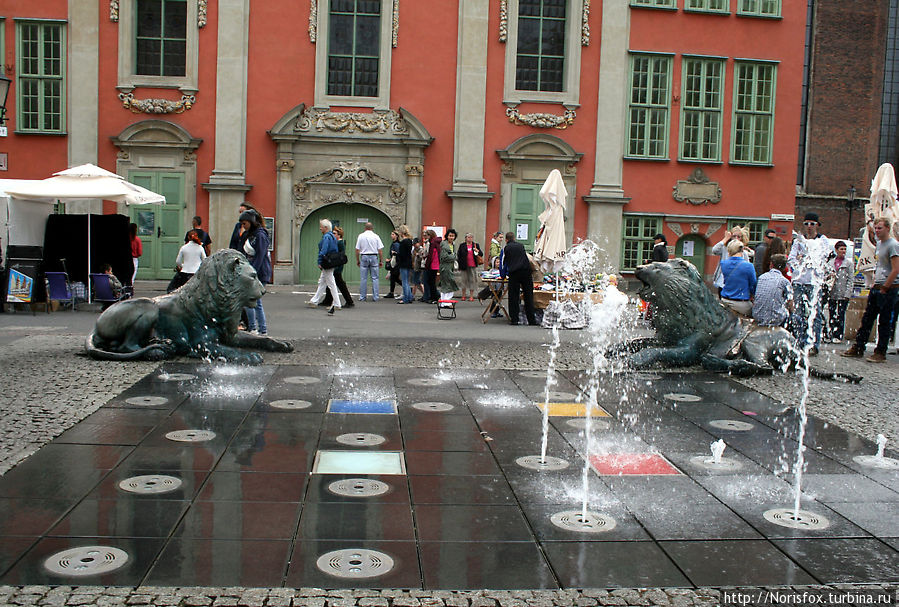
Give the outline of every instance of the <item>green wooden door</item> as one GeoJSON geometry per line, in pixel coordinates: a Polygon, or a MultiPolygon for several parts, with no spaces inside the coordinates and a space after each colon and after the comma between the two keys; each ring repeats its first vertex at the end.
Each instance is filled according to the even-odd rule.
{"type": "Polygon", "coordinates": [[[537,217],[542,210],[542,202],[539,198],[539,192],[540,186],[535,185],[513,184],[512,191],[511,220],[509,230],[516,234],[516,239],[523,244],[527,252],[533,252],[536,237],[536,233],[540,226],[537,217]]]}
{"type": "MultiPolygon", "coordinates": [[[[390,234],[394,227],[389,217],[375,208],[360,204],[333,204],[316,210],[307,217],[301,229],[299,246],[300,256],[299,262],[301,283],[317,283],[320,272],[317,265],[318,246],[321,238],[318,222],[322,219],[329,219],[333,225],[343,227],[346,244],[346,253],[349,260],[343,271],[344,280],[348,283],[359,283],[359,271],[355,261],[355,246],[358,235],[362,232],[367,221],[372,222],[374,232],[380,237],[384,245],[384,259],[387,260],[390,243],[390,234]]],[[[417,228],[409,227],[414,232],[417,228]]],[[[385,276],[383,269],[381,277],[385,276]]]]}
{"type": "Polygon", "coordinates": [[[685,235],[678,240],[675,250],[675,256],[691,262],[697,269],[701,277],[704,275],[704,270],[706,251],[706,244],[704,239],[700,235],[691,234],[685,235]]]}
{"type": "Polygon", "coordinates": [[[138,232],[143,244],[143,253],[139,263],[137,279],[167,279],[172,276],[176,258],[183,241],[185,229],[183,215],[185,207],[184,173],[144,171],[134,171],[129,173],[129,181],[165,196],[166,202],[160,205],[131,205],[129,212],[132,221],[138,225],[138,232]]]}

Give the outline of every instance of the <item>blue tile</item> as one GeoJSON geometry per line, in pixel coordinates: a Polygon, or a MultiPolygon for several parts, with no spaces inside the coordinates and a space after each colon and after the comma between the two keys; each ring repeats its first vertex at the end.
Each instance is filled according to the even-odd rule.
{"type": "Polygon", "coordinates": [[[328,412],[331,413],[373,414],[385,414],[396,415],[396,406],[394,401],[373,401],[351,400],[339,400],[333,399],[329,401],[328,412]]]}

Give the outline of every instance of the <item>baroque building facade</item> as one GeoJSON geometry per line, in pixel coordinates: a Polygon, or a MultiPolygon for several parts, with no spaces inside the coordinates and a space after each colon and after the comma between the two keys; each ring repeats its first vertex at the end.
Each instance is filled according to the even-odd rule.
{"type": "Polygon", "coordinates": [[[266,219],[272,232],[276,282],[287,283],[314,279],[319,218],[327,217],[344,227],[349,243],[369,220],[386,242],[393,227],[451,226],[486,245],[494,230],[514,231],[530,246],[539,227],[539,188],[552,169],[560,169],[569,193],[565,225],[568,239],[591,238],[603,247],[607,269],[627,273],[649,256],[654,233],[666,234],[672,254],[688,259],[709,276],[718,260],[709,250],[731,224],[748,225],[755,240],[770,226],[787,235],[792,224],[802,109],[803,46],[807,14],[805,3],[764,0],[299,0],[287,3],[244,0],[45,0],[37,4],[0,0],[3,64],[12,86],[7,107],[9,134],[0,144],[8,159],[7,178],[42,178],[67,166],[92,162],[167,196],[161,207],[120,207],[106,200],[69,205],[68,211],[130,214],[148,245],[139,278],[168,277],[175,252],[193,215],[203,216],[216,248],[227,247],[241,201],[250,201],[266,219]]]}

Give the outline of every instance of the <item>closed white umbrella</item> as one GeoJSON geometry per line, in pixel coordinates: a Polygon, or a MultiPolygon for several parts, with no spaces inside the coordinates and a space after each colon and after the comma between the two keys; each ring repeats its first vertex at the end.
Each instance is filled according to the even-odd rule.
{"type": "MultiPolygon", "coordinates": [[[[870,201],[865,205],[864,214],[867,222],[877,217],[884,217],[891,220],[893,237],[899,239],[899,226],[897,222],[899,218],[899,205],[897,201],[898,190],[893,165],[884,162],[879,168],[872,181],[870,201]]],[[[876,242],[865,231],[862,238],[862,245],[858,264],[856,269],[865,273],[867,284],[873,284],[876,242]]]]}
{"type": "Polygon", "coordinates": [[[560,270],[568,247],[566,241],[564,219],[564,213],[566,209],[567,192],[561,174],[558,169],[553,169],[547,178],[539,193],[546,206],[545,210],[537,217],[542,224],[535,245],[534,256],[545,272],[556,272],[560,270]]]}

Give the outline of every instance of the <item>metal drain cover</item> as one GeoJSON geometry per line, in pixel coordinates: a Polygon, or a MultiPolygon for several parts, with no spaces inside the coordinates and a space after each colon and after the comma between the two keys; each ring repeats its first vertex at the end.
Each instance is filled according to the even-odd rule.
{"type": "Polygon", "coordinates": [[[796,511],[792,508],[785,508],[768,509],[763,515],[766,520],[770,522],[784,527],[807,530],[819,530],[826,529],[830,524],[827,518],[821,515],[812,512],[801,510],[796,511]]]}
{"type": "Polygon", "coordinates": [[[159,406],[167,404],[170,400],[166,397],[145,395],[147,396],[137,396],[126,399],[126,403],[139,406],[159,406]]]}
{"type": "Polygon", "coordinates": [[[690,463],[697,467],[713,471],[735,471],[741,469],[743,465],[738,461],[730,458],[722,457],[717,463],[712,456],[704,455],[699,456],[690,457],[690,463]]]}
{"type": "MultiPolygon", "coordinates": [[[[582,430],[585,430],[587,425],[587,418],[574,418],[566,421],[566,425],[582,430]]],[[[591,419],[591,429],[596,430],[606,430],[611,427],[609,422],[597,419],[591,419]]]]}
{"type": "Polygon", "coordinates": [[[408,380],[407,384],[418,386],[437,386],[443,383],[441,380],[434,378],[414,378],[408,380]]]}
{"type": "Polygon", "coordinates": [[[875,455],[863,455],[853,457],[853,461],[863,466],[882,469],[899,470],[899,460],[888,457],[879,457],[875,455]]]}
{"type": "Polygon", "coordinates": [[[331,482],[326,489],[333,494],[341,496],[366,498],[367,497],[373,497],[385,494],[390,490],[390,485],[386,483],[372,479],[360,478],[353,478],[331,482]]]}
{"type": "Polygon", "coordinates": [[[716,429],[741,432],[752,430],[756,425],[746,422],[731,420],[712,420],[708,424],[716,429]]]}
{"type": "Polygon", "coordinates": [[[145,495],[156,494],[162,494],[174,491],[180,488],[182,484],[182,480],[177,477],[165,475],[142,475],[128,478],[119,483],[119,487],[123,490],[132,493],[145,495]]]}
{"type": "Polygon", "coordinates": [[[45,569],[54,574],[70,577],[82,577],[100,575],[114,571],[126,565],[129,557],[125,551],[117,548],[106,546],[83,546],[58,552],[47,558],[44,562],[45,569]]]}
{"type": "Polygon", "coordinates": [[[699,396],[691,394],[685,393],[666,393],[664,396],[666,399],[678,402],[696,402],[702,400],[699,396]]]}
{"type": "Polygon", "coordinates": [[[616,520],[603,514],[587,511],[585,516],[583,511],[579,510],[571,510],[556,513],[550,516],[550,520],[554,525],[565,530],[588,533],[600,533],[613,530],[616,526],[616,520]]]}
{"type": "Polygon", "coordinates": [[[211,440],[216,437],[216,433],[210,430],[188,429],[169,432],[164,436],[169,440],[181,442],[203,442],[211,440]]]}
{"type": "Polygon", "coordinates": [[[316,564],[319,569],[327,574],[341,578],[367,578],[381,576],[391,571],[395,564],[394,559],[385,553],[367,549],[343,549],[326,553],[318,558],[316,564]]]}
{"type": "Polygon", "coordinates": [[[369,446],[375,446],[386,442],[386,438],[380,435],[368,433],[349,433],[336,436],[336,441],[342,444],[348,445],[369,446]]]}
{"type": "Polygon", "coordinates": [[[304,385],[309,384],[320,383],[321,379],[317,377],[309,376],[291,376],[284,378],[284,383],[304,385]]]}
{"type": "Polygon", "coordinates": [[[307,400],[291,399],[281,399],[267,403],[272,407],[280,409],[292,409],[296,410],[303,409],[313,406],[311,402],[307,400]]]}
{"type": "Polygon", "coordinates": [[[454,409],[454,405],[444,402],[425,401],[425,402],[414,403],[411,407],[415,409],[424,411],[441,412],[449,411],[454,409]]]}
{"type": "Polygon", "coordinates": [[[548,374],[544,371],[524,371],[520,373],[520,376],[528,378],[546,378],[548,374]]]}
{"type": "Polygon", "coordinates": [[[188,381],[194,379],[198,376],[192,374],[184,373],[168,373],[162,372],[156,378],[161,381],[172,382],[188,381]]]}
{"type": "Polygon", "coordinates": [[[538,455],[520,457],[515,460],[517,464],[525,468],[543,471],[552,471],[565,469],[569,466],[568,462],[560,458],[549,456],[542,458],[538,455]]]}

